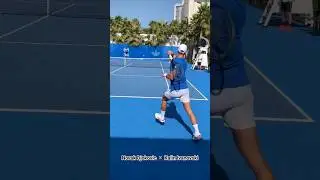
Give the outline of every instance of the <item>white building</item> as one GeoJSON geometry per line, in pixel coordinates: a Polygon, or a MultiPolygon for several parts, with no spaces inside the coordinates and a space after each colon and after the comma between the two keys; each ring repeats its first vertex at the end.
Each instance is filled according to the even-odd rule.
{"type": "Polygon", "coordinates": [[[174,20],[176,20],[180,21],[184,19],[188,19],[190,21],[192,17],[196,12],[197,14],[198,9],[201,5],[203,3],[210,3],[210,1],[204,0],[182,0],[182,2],[180,3],[175,4],[174,9],[174,20]]]}

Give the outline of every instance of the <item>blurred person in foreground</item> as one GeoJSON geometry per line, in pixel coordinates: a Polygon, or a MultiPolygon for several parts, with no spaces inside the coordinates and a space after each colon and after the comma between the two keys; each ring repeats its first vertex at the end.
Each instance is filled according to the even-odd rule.
{"type": "Polygon", "coordinates": [[[214,57],[220,57],[213,59],[215,68],[211,68],[211,114],[222,116],[226,125],[232,132],[236,146],[241,154],[245,159],[255,175],[257,180],[272,180],[274,179],[271,171],[263,157],[259,147],[257,134],[256,131],[256,124],[253,118],[254,110],[254,99],[249,80],[247,76],[244,64],[244,56],[242,50],[242,45],[241,38],[242,32],[246,19],[246,13],[245,6],[238,0],[212,0],[212,16],[213,20],[211,30],[213,32],[212,43],[214,57]],[[234,29],[234,36],[232,41],[230,35],[230,23],[234,29]],[[219,56],[226,53],[228,53],[224,56],[219,56]]]}

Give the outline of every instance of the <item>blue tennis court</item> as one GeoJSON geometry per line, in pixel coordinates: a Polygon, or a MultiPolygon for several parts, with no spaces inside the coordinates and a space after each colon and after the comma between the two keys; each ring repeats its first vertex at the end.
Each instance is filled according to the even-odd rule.
{"type": "MultiPolygon", "coordinates": [[[[255,115],[263,152],[273,171],[276,179],[293,180],[299,180],[303,179],[316,180],[320,178],[320,175],[318,171],[320,158],[319,154],[320,150],[319,141],[319,126],[317,122],[320,117],[317,108],[316,99],[319,99],[319,88],[314,80],[318,73],[319,62],[314,60],[319,56],[317,50],[320,44],[320,39],[317,37],[313,37],[297,28],[290,32],[281,32],[278,28],[274,27],[263,28],[257,24],[262,11],[248,6],[247,24],[244,30],[243,40],[246,59],[247,72],[252,83],[252,87],[255,98],[255,115]]],[[[212,126],[214,155],[217,166],[215,166],[216,174],[213,178],[225,180],[248,179],[254,179],[253,175],[240,155],[237,151],[233,143],[231,134],[223,125],[223,121],[219,120],[219,117],[213,117],[212,126]]]]}
{"type": "MultiPolygon", "coordinates": [[[[0,93],[0,102],[1,140],[4,144],[1,148],[2,173],[0,179],[71,179],[100,179],[107,176],[103,173],[107,167],[106,160],[100,157],[106,155],[108,149],[104,146],[108,136],[106,132],[108,114],[108,90],[107,81],[109,73],[106,63],[106,40],[108,36],[105,29],[107,18],[103,19],[96,18],[81,13],[75,4],[61,8],[59,12],[70,13],[62,16],[51,16],[45,14],[47,8],[43,1],[0,1],[0,80],[1,84],[0,93]]],[[[86,6],[91,6],[88,2],[86,6]]]]}
{"type": "Polygon", "coordinates": [[[111,152],[111,179],[125,180],[129,178],[150,179],[158,179],[193,178],[209,179],[209,173],[210,124],[209,119],[210,115],[208,98],[209,92],[209,74],[206,72],[188,70],[187,75],[190,92],[192,108],[199,122],[199,127],[203,137],[203,140],[197,143],[193,142],[191,138],[192,134],[192,126],[179,100],[174,100],[169,103],[166,114],[167,122],[163,126],[155,122],[154,113],[160,111],[161,98],[162,94],[169,88],[169,82],[160,75],[168,71],[168,60],[142,59],[137,58],[132,60],[127,66],[123,66],[111,65],[110,91],[111,103],[110,112],[111,152]],[[164,159],[140,161],[124,161],[120,159],[121,155],[145,155],[149,156],[153,155],[164,159]],[[165,155],[186,156],[191,156],[196,155],[199,159],[186,161],[168,161],[164,160],[165,155]],[[201,169],[202,173],[194,172],[191,171],[187,172],[190,168],[201,169]]]}

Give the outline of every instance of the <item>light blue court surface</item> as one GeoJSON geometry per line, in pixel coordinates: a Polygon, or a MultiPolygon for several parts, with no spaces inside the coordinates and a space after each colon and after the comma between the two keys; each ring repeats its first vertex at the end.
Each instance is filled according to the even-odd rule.
{"type": "Polygon", "coordinates": [[[107,81],[109,74],[105,59],[107,48],[105,47],[107,36],[105,29],[106,21],[93,19],[45,17],[14,15],[0,15],[0,114],[1,168],[0,179],[13,180],[19,179],[48,180],[65,180],[76,179],[80,180],[95,179],[105,179],[107,166],[106,162],[108,149],[106,145],[109,136],[106,132],[108,115],[108,88],[107,81]]]}
{"type": "Polygon", "coordinates": [[[109,74],[106,68],[106,52],[105,40],[107,36],[105,32],[101,30],[105,28],[105,21],[103,20],[76,18],[68,18],[48,17],[44,18],[25,16],[4,15],[0,17],[3,22],[1,26],[0,45],[0,79],[1,83],[0,98],[0,108],[23,109],[85,110],[107,112],[108,90],[107,81],[109,74]],[[87,35],[92,33],[92,37],[87,35]]]}
{"type": "Polygon", "coordinates": [[[111,66],[111,80],[110,84],[111,88],[110,92],[111,102],[110,112],[111,154],[111,179],[123,180],[130,179],[175,179],[179,178],[188,179],[209,179],[209,150],[210,146],[209,142],[210,138],[209,105],[209,74],[206,72],[188,70],[187,75],[190,92],[192,108],[199,122],[199,127],[204,139],[196,144],[191,139],[193,128],[190,121],[179,100],[174,100],[169,102],[166,114],[167,121],[165,125],[160,125],[155,121],[154,114],[160,110],[161,99],[163,92],[167,90],[169,83],[160,75],[169,70],[162,68],[159,63],[159,68],[133,67],[123,67],[111,66]],[[159,156],[172,155],[187,156],[196,155],[200,158],[195,161],[166,161],[162,160],[150,161],[121,161],[121,155],[152,155],[159,156]],[[195,171],[190,171],[191,167],[195,171]]]}
{"type": "MultiPolygon", "coordinates": [[[[315,79],[319,76],[318,70],[319,68],[319,53],[320,41],[319,37],[313,37],[300,29],[296,28],[291,32],[282,32],[276,27],[261,28],[257,23],[262,12],[259,10],[248,6],[247,21],[243,37],[244,50],[246,57],[246,65],[249,77],[252,83],[252,87],[255,98],[255,118],[257,122],[258,131],[261,142],[263,152],[273,171],[276,179],[287,180],[300,180],[305,179],[312,180],[316,180],[320,179],[319,167],[320,158],[319,154],[320,150],[320,127],[318,123],[320,116],[318,111],[319,87],[315,79]]],[[[223,122],[218,117],[212,118],[211,129],[213,136],[213,144],[215,159],[217,165],[213,168],[216,172],[213,179],[228,180],[237,180],[242,179],[249,180],[253,180],[254,177],[237,151],[232,139],[230,132],[223,126],[223,122]]]]}

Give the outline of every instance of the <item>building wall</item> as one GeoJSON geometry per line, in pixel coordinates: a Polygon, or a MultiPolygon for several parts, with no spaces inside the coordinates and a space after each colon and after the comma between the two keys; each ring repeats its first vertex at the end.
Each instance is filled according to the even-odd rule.
{"type": "Polygon", "coordinates": [[[175,4],[174,9],[174,20],[176,20],[180,21],[184,19],[188,19],[190,21],[192,17],[196,12],[197,14],[198,9],[201,5],[201,3],[203,3],[207,0],[182,0],[182,2],[180,3],[175,4]]]}
{"type": "Polygon", "coordinates": [[[182,17],[182,13],[181,15],[182,11],[182,6],[177,6],[177,8],[175,8],[176,15],[175,18],[176,19],[180,20],[182,17]]]}
{"type": "Polygon", "coordinates": [[[181,1],[183,2],[175,4],[174,7],[174,20],[179,20],[179,22],[182,18],[182,12],[183,8],[184,0],[181,1]]]}

